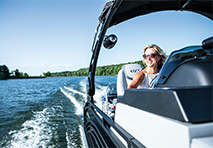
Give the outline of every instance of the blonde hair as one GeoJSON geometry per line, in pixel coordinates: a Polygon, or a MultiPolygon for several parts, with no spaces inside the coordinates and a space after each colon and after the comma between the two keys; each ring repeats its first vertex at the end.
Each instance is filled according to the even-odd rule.
{"type": "MultiPolygon", "coordinates": [[[[145,46],[145,48],[143,50],[144,54],[145,52],[148,48],[152,48],[155,49],[155,50],[159,57],[160,55],[161,57],[161,58],[158,63],[158,67],[157,67],[159,71],[165,62],[167,58],[167,57],[163,50],[158,46],[154,44],[150,45],[145,46]]],[[[145,60],[142,61],[145,63],[145,60]]]]}

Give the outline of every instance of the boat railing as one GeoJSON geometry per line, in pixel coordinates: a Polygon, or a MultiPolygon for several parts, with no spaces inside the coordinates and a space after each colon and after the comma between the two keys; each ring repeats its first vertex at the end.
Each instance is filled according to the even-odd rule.
{"type": "MultiPolygon", "coordinates": [[[[93,113],[93,115],[105,131],[106,133],[109,137],[115,143],[117,143],[117,146],[115,147],[126,147],[117,137],[112,131],[111,128],[112,128],[126,141],[127,145],[129,148],[136,147],[140,148],[144,148],[146,147],[142,144],[130,134],[118,124],[115,122],[107,115],[101,110],[93,103],[89,101],[85,104],[84,110],[85,110],[84,114],[84,118],[86,118],[86,113],[89,109],[91,113],[92,111],[93,113]]],[[[85,126],[89,123],[84,123],[84,127],[85,126]]],[[[88,122],[87,119],[86,122],[88,122]]],[[[85,129],[87,129],[86,126],[85,129]]],[[[88,121],[91,122],[93,121],[88,121]]]]}

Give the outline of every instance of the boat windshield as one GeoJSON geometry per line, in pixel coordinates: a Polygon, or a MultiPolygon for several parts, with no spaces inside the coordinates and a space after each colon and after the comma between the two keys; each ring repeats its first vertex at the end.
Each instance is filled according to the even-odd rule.
{"type": "Polygon", "coordinates": [[[204,59],[209,58],[213,56],[213,50],[211,49],[204,49],[200,46],[190,46],[174,52],[171,54],[167,62],[168,63],[173,61],[177,61],[180,60],[180,62],[181,62],[194,59],[198,58],[200,59],[204,59]]]}
{"type": "Polygon", "coordinates": [[[159,84],[164,84],[164,83],[172,72],[175,69],[181,64],[185,62],[191,61],[194,60],[202,60],[209,59],[213,57],[213,50],[211,49],[203,49],[202,46],[188,46],[190,47],[183,48],[183,49],[172,52],[165,63],[164,64],[159,73],[158,77],[155,82],[154,85],[151,86],[154,87],[156,83],[159,84]]]}

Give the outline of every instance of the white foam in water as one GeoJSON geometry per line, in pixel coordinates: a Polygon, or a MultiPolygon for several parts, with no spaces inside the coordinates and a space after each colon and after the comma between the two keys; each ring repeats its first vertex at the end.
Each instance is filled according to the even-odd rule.
{"type": "Polygon", "coordinates": [[[94,97],[95,103],[95,105],[101,109],[102,109],[102,102],[101,98],[106,92],[106,90],[107,86],[100,86],[100,89],[96,89],[94,97]]]}
{"type": "MultiPolygon", "coordinates": [[[[77,102],[74,96],[73,96],[66,92],[61,88],[62,93],[64,93],[66,97],[68,97],[75,106],[76,108],[76,114],[81,115],[82,117],[83,111],[83,106],[79,105],[81,104],[77,102]]],[[[81,98],[85,98],[87,97],[86,92],[86,82],[85,80],[87,79],[83,80],[78,84],[82,87],[81,91],[82,89],[83,93],[81,92],[65,86],[63,87],[67,90],[68,90],[73,93],[78,94],[84,96],[81,98]]],[[[88,147],[86,139],[82,125],[79,125],[79,129],[82,139],[82,148],[86,148],[88,147]]],[[[68,132],[70,131],[67,131],[66,133],[66,137],[68,144],[67,142],[68,148],[72,148],[73,144],[69,139],[69,134],[68,132]]]]}
{"type": "Polygon", "coordinates": [[[79,128],[81,135],[82,139],[83,143],[82,141],[83,145],[83,148],[88,148],[87,140],[86,139],[86,135],[85,135],[83,127],[80,125],[79,124],[79,128]]]}
{"type": "Polygon", "coordinates": [[[61,88],[60,88],[62,93],[71,100],[71,102],[75,105],[76,109],[76,114],[78,115],[83,114],[83,106],[79,105],[81,104],[77,102],[74,96],[73,96],[66,92],[61,88]]]}
{"type": "MultiPolygon", "coordinates": [[[[70,94],[65,91],[64,90],[62,87],[61,89],[62,93],[64,93],[64,95],[70,99],[73,104],[74,102],[74,104],[76,108],[76,114],[81,115],[82,117],[83,111],[83,106],[78,103],[73,95],[70,94]]],[[[85,98],[87,97],[86,92],[86,84],[85,86],[86,81],[85,80],[87,79],[84,80],[79,83],[82,88],[81,90],[85,93],[83,93],[81,92],[68,87],[64,86],[65,89],[69,91],[73,93],[78,94],[84,96],[81,98],[85,98]]],[[[79,125],[79,130],[81,134],[82,140],[82,145],[83,143],[82,147],[85,148],[89,147],[88,146],[86,140],[85,133],[84,135],[84,130],[82,126],[83,125],[79,125]]],[[[71,148],[73,144],[71,142],[68,137],[69,135],[68,130],[66,133],[66,138],[68,143],[68,147],[71,148]]]]}
{"type": "MultiPolygon", "coordinates": [[[[88,143],[87,145],[86,137],[84,133],[84,129],[83,129],[82,125],[79,125],[79,129],[81,137],[82,143],[82,147],[80,148],[88,148],[88,143]]],[[[69,133],[67,130],[66,134],[67,146],[67,148],[72,148],[75,146],[75,142],[74,144],[71,140],[70,142],[69,133]]]]}
{"type": "Polygon", "coordinates": [[[69,88],[65,86],[63,87],[70,91],[74,93],[76,93],[83,96],[83,97],[87,97],[87,95],[83,93],[78,91],[71,88],[69,88]]]}
{"type": "MultiPolygon", "coordinates": [[[[76,114],[78,115],[82,115],[83,113],[83,107],[80,103],[76,101],[75,97],[64,90],[65,89],[73,93],[77,94],[82,95],[82,98],[86,98],[87,97],[86,92],[86,79],[79,83],[82,88],[81,91],[85,92],[83,93],[81,92],[68,87],[64,86],[60,88],[62,93],[71,100],[71,102],[75,105],[76,109],[76,114]]],[[[106,90],[107,86],[100,86],[102,85],[98,86],[98,89],[96,89],[94,97],[95,103],[99,108],[102,108],[102,103],[101,96],[104,95],[106,90]]],[[[83,146],[83,148],[87,148],[88,146],[82,125],[79,125],[79,130],[81,134],[83,146]]],[[[66,133],[66,138],[68,143],[68,147],[72,147],[72,144],[68,137],[69,135],[68,130],[66,133]]]]}
{"type": "Polygon", "coordinates": [[[47,114],[48,114],[47,111],[46,107],[44,110],[39,112],[35,112],[34,116],[35,117],[30,120],[27,121],[22,124],[22,129],[18,131],[12,131],[8,133],[11,135],[11,141],[8,141],[7,143],[7,147],[21,148],[38,147],[54,147],[57,145],[49,145],[52,138],[58,138],[54,136],[58,135],[55,133],[54,132],[57,127],[57,125],[48,122],[48,118],[44,115],[47,114]]]}
{"type": "MultiPolygon", "coordinates": [[[[86,78],[82,80],[82,82],[81,80],[79,84],[82,88],[81,91],[83,91],[85,95],[87,93],[86,88],[87,78],[86,78]]],[[[87,97],[87,96],[86,95],[86,97],[87,97]]]]}
{"type": "Polygon", "coordinates": [[[65,123],[64,124],[67,130],[66,133],[66,138],[67,144],[67,148],[71,148],[75,146],[75,143],[70,140],[69,135],[70,137],[68,128],[65,123]]]}

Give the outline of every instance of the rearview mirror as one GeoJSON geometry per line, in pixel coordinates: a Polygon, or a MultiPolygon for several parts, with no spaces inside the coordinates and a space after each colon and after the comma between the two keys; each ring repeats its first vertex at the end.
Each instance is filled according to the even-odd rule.
{"type": "Polygon", "coordinates": [[[113,47],[115,46],[113,45],[115,45],[117,41],[117,37],[113,34],[112,35],[106,36],[104,39],[103,44],[105,48],[110,49],[113,47]]]}

